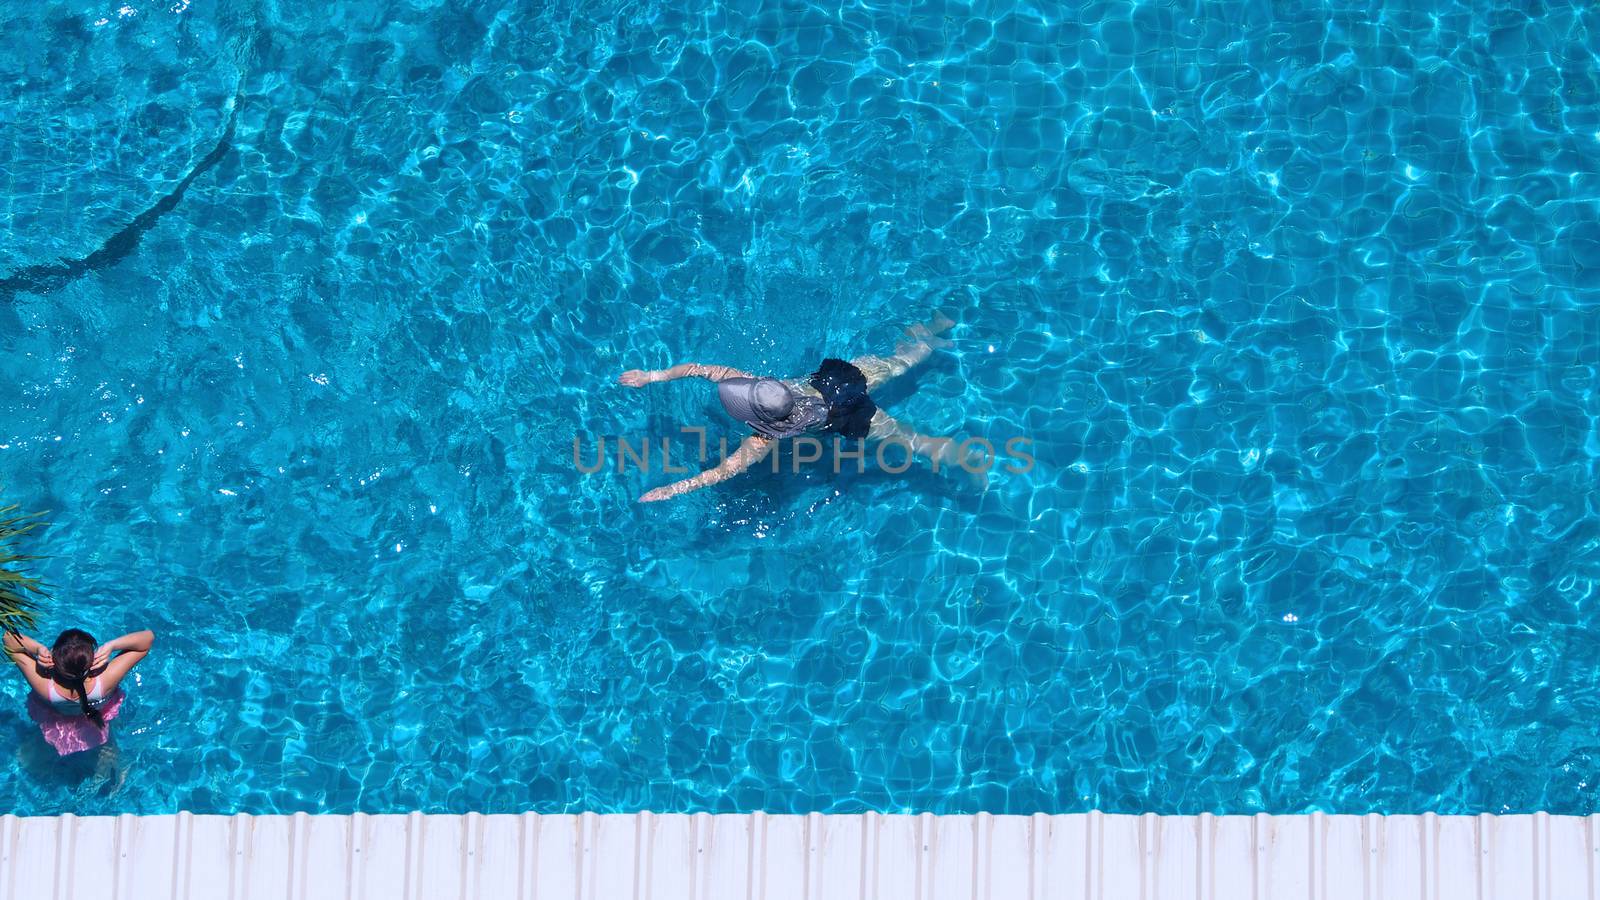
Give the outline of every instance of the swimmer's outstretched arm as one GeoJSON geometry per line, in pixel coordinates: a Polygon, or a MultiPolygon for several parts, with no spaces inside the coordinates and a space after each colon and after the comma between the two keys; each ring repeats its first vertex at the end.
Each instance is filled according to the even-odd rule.
{"type": "Polygon", "coordinates": [[[693,477],[651,490],[640,497],[640,502],[653,502],[668,499],[710,485],[719,483],[745,471],[765,457],[775,442],[755,434],[746,438],[737,449],[717,466],[706,470],[693,477]]]}
{"type": "Polygon", "coordinates": [[[668,381],[688,377],[702,377],[714,382],[718,382],[735,377],[750,377],[748,373],[727,366],[684,363],[662,370],[629,370],[623,373],[618,380],[620,384],[632,387],[641,387],[647,384],[668,381]]]}

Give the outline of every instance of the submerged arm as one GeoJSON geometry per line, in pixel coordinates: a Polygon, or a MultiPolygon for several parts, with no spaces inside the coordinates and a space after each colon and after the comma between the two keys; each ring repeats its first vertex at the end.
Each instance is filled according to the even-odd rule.
{"type": "Polygon", "coordinates": [[[729,366],[683,363],[664,370],[628,370],[619,377],[619,383],[632,387],[640,387],[647,384],[674,380],[687,377],[702,377],[714,382],[718,382],[737,377],[750,377],[747,373],[729,366]]]}
{"type": "Polygon", "coordinates": [[[715,467],[704,471],[695,476],[650,491],[640,497],[640,502],[653,502],[668,499],[713,484],[719,483],[745,471],[766,456],[774,442],[764,437],[753,435],[744,440],[734,453],[715,467]]]}

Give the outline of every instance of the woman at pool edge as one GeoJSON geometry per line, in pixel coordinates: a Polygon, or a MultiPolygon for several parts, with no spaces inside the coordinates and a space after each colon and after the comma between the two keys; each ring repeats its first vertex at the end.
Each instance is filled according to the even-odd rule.
{"type": "Polygon", "coordinates": [[[878,409],[868,392],[926,360],[936,346],[950,345],[936,336],[956,324],[938,312],[933,319],[905,330],[911,341],[898,344],[893,357],[861,356],[848,362],[828,357],[807,380],[758,377],[728,366],[683,363],[664,370],[628,370],[619,377],[619,383],[632,388],[687,377],[701,377],[718,384],[719,401],[730,415],[751,426],[757,432],[743,440],[737,450],[716,466],[690,478],[650,490],[639,498],[640,503],[661,501],[726,480],[749,469],[767,455],[778,440],[810,432],[834,433],[850,439],[896,439],[917,455],[954,464],[958,461],[958,450],[951,440],[920,434],[878,409]]]}
{"type": "Polygon", "coordinates": [[[81,629],[66,629],[49,649],[30,637],[17,633],[5,633],[3,645],[32,688],[28,701],[29,716],[38,723],[47,742],[62,756],[101,746],[109,739],[109,722],[118,715],[125,694],[119,687],[126,674],[149,654],[154,638],[153,631],[145,630],[124,635],[98,647],[93,637],[81,629]]]}

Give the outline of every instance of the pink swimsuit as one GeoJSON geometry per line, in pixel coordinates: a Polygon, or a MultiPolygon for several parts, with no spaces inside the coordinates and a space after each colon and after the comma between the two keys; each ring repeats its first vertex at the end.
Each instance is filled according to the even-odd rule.
{"type": "Polygon", "coordinates": [[[108,696],[104,695],[102,683],[98,682],[88,691],[87,698],[92,706],[100,711],[106,724],[96,725],[84,715],[78,700],[62,697],[52,681],[48,686],[49,700],[42,698],[35,692],[30,692],[28,699],[29,716],[39,724],[45,740],[61,755],[87,750],[103,745],[109,738],[109,722],[118,715],[125,694],[120,688],[108,696]]]}

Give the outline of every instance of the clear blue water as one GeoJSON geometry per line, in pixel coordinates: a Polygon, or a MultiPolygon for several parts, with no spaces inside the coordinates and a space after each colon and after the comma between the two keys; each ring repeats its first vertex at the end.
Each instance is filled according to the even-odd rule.
{"type": "Polygon", "coordinates": [[[116,728],[116,758],[63,765],[42,755],[15,677],[3,684],[0,786],[10,812],[522,810],[1348,811],[1600,810],[1599,438],[1600,306],[1600,12],[1564,4],[1342,3],[559,3],[209,4],[128,2],[0,5],[0,479],[10,500],[53,511],[40,571],[59,587],[43,630],[155,628],[161,637],[116,728]],[[574,473],[573,436],[660,433],[699,422],[736,434],[703,384],[618,388],[619,370],[689,360],[799,375],[824,355],[878,352],[935,305],[961,318],[954,345],[882,404],[924,431],[1033,439],[1037,468],[979,491],[945,474],[783,477],[762,471],[665,506],[631,502],[666,476],[574,473]]]}

